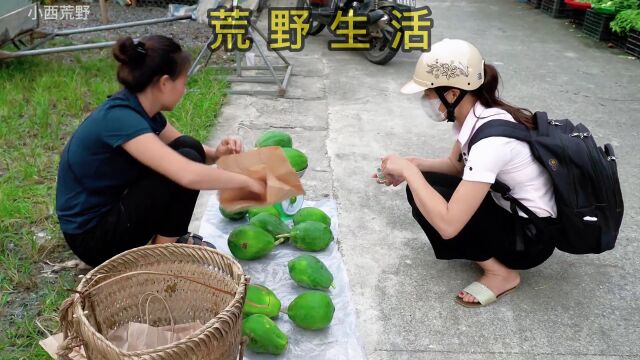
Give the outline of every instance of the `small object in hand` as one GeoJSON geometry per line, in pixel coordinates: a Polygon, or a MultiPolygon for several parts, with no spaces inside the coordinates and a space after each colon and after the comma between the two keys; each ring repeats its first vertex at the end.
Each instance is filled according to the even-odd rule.
{"type": "Polygon", "coordinates": [[[385,182],[385,177],[381,168],[377,168],[377,182],[380,184],[384,184],[385,182]]]}

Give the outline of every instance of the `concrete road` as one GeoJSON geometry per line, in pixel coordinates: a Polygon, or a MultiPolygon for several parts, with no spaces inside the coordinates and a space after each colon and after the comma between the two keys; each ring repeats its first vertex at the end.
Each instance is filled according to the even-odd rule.
{"type": "MultiPolygon", "coordinates": [[[[230,96],[222,110],[213,141],[234,130],[239,123],[258,130],[274,127],[290,130],[300,148],[309,154],[311,168],[302,180],[311,198],[333,196],[338,200],[341,228],[338,238],[352,287],[352,294],[359,317],[359,332],[369,359],[592,359],[640,358],[640,250],[637,221],[640,214],[638,190],[640,134],[640,61],[585,37],[564,20],[553,19],[524,4],[509,0],[481,1],[430,1],[434,19],[433,42],[446,37],[465,39],[477,45],[487,62],[496,65],[503,78],[503,97],[512,103],[535,110],[545,110],[552,116],[587,123],[600,143],[611,142],[617,151],[626,209],[622,232],[615,250],[596,256],[576,256],[557,252],[540,267],[524,272],[519,290],[485,309],[466,309],[452,302],[456,293],[480,275],[477,266],[465,261],[437,261],[425,236],[411,217],[403,186],[392,190],[377,185],[370,176],[386,153],[439,157],[447,154],[453,142],[449,125],[432,123],[421,113],[417,96],[404,96],[397,91],[411,76],[418,53],[401,54],[385,67],[369,64],[361,53],[327,51],[328,31],[307,40],[305,51],[287,56],[296,67],[286,98],[230,96]]],[[[197,231],[200,212],[196,212],[192,226],[197,231]]],[[[200,210],[210,194],[202,194],[200,210]]]]}

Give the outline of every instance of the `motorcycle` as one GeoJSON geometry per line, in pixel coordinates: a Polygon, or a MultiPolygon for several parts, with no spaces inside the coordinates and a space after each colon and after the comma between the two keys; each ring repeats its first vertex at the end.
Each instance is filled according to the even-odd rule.
{"type": "MultiPolygon", "coordinates": [[[[355,38],[359,42],[370,43],[369,49],[365,51],[366,58],[374,64],[383,65],[391,61],[398,51],[400,46],[394,49],[391,45],[396,35],[396,31],[400,33],[401,45],[403,33],[401,29],[397,29],[391,26],[391,21],[396,17],[393,13],[393,9],[402,12],[411,10],[415,5],[415,0],[314,0],[298,0],[297,8],[311,8],[311,16],[308,34],[314,36],[320,33],[327,26],[331,26],[332,21],[339,13],[346,18],[352,9],[355,16],[366,16],[367,35],[355,38]]],[[[339,24],[338,28],[344,28],[345,24],[339,24]]]]}

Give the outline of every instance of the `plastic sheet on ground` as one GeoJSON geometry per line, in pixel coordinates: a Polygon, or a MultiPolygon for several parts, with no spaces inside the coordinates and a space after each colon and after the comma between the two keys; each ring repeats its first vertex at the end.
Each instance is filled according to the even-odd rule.
{"type": "MultiPolygon", "coordinates": [[[[281,330],[289,336],[289,343],[285,353],[277,357],[278,359],[313,360],[327,359],[338,360],[357,360],[365,358],[356,330],[356,313],[350,298],[350,288],[344,265],[335,240],[326,250],[312,254],[324,262],[334,276],[335,288],[330,289],[329,293],[335,306],[335,313],[331,325],[326,329],[318,331],[310,331],[299,328],[282,312],[275,321],[281,330]]],[[[299,294],[306,290],[290,279],[287,266],[288,261],[306,252],[297,249],[290,244],[286,243],[276,247],[272,253],[262,259],[251,261],[240,261],[244,271],[251,276],[251,283],[264,285],[271,289],[282,302],[283,309],[299,294]]],[[[227,237],[233,229],[246,221],[234,222],[223,218],[218,209],[219,205],[217,197],[213,196],[209,202],[203,218],[199,232],[205,240],[211,242],[221,251],[230,254],[227,244],[227,237]]],[[[336,203],[331,199],[317,201],[305,200],[304,207],[319,207],[331,217],[334,236],[338,235],[338,223],[336,203]]],[[[246,350],[245,358],[251,360],[277,358],[271,355],[257,354],[246,350]]]]}

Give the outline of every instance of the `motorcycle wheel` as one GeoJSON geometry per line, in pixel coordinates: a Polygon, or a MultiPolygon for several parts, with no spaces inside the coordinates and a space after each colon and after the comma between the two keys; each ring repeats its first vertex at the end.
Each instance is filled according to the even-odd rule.
{"type": "MultiPolygon", "coordinates": [[[[309,30],[308,34],[313,36],[318,35],[325,27],[325,25],[311,19],[310,24],[309,30]]],[[[298,0],[297,5],[298,8],[307,7],[311,7],[308,0],[298,0]]]]}
{"type": "Polygon", "coordinates": [[[382,65],[386,64],[394,58],[398,51],[398,49],[393,50],[390,46],[390,41],[383,37],[379,38],[371,37],[371,48],[365,52],[365,55],[368,60],[369,61],[375,64],[382,65]]]}

